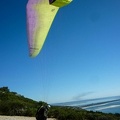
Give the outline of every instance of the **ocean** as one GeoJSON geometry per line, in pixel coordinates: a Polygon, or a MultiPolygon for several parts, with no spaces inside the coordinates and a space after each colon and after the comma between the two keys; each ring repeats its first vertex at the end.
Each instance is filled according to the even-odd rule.
{"type": "Polygon", "coordinates": [[[64,106],[68,106],[79,107],[86,110],[91,111],[97,111],[105,113],[111,113],[115,114],[113,113],[119,113],[120,115],[120,96],[116,96],[112,97],[99,98],[95,99],[89,99],[85,100],[73,101],[61,103],[56,103],[53,105],[64,106]]]}
{"type": "Polygon", "coordinates": [[[85,109],[90,111],[90,110],[94,111],[98,111],[106,113],[120,113],[120,100],[111,102],[100,104],[96,105],[98,104],[94,105],[94,104],[90,106],[86,107],[88,106],[85,107],[82,107],[82,109],[85,109]]]}

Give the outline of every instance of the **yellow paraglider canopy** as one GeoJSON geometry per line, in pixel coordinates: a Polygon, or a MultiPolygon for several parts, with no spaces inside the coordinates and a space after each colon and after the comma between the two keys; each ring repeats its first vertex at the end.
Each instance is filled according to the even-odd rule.
{"type": "Polygon", "coordinates": [[[59,8],[60,7],[64,6],[70,3],[72,1],[70,0],[29,0],[27,4],[27,25],[28,37],[29,49],[30,57],[35,57],[39,54],[40,50],[41,50],[46,38],[52,23],[57,12],[59,8]]]}

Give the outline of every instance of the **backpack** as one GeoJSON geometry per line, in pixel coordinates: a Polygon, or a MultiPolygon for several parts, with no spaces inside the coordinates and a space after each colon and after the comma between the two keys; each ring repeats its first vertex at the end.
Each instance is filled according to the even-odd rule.
{"type": "Polygon", "coordinates": [[[45,115],[45,111],[46,111],[44,107],[43,106],[39,108],[38,109],[36,113],[36,119],[38,120],[38,119],[46,117],[45,115]]]}

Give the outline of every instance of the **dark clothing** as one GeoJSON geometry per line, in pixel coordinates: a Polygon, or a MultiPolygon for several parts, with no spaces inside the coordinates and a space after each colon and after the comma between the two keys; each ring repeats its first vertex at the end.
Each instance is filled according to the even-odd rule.
{"type": "Polygon", "coordinates": [[[47,120],[47,109],[43,106],[37,110],[36,116],[36,120],[47,120]]]}

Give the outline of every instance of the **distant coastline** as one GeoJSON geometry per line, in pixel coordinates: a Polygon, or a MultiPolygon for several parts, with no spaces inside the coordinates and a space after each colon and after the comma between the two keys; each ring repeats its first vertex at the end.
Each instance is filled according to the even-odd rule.
{"type": "Polygon", "coordinates": [[[118,100],[113,100],[102,102],[95,103],[87,104],[79,107],[85,108],[91,106],[102,105],[103,104],[115,102],[120,101],[120,99],[116,99],[118,100]]]}
{"type": "Polygon", "coordinates": [[[114,113],[112,114],[116,113],[120,113],[120,96],[114,96],[110,97],[106,97],[102,98],[90,99],[75,101],[68,102],[58,103],[52,104],[54,105],[63,106],[67,106],[78,107],[82,109],[84,109],[90,111],[90,110],[95,111],[99,111],[105,113],[114,113]]]}

